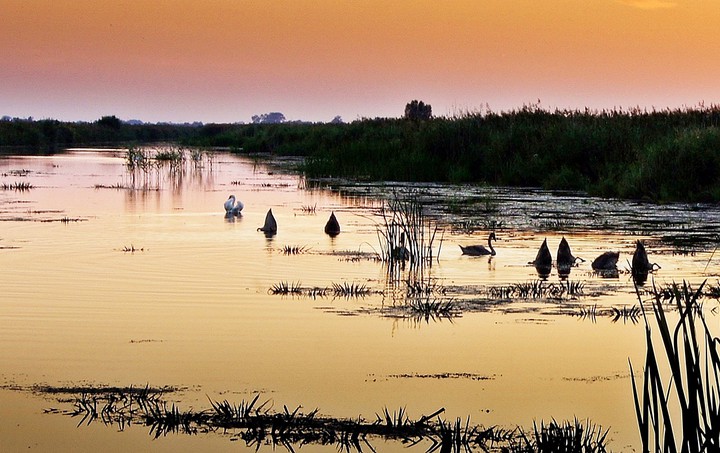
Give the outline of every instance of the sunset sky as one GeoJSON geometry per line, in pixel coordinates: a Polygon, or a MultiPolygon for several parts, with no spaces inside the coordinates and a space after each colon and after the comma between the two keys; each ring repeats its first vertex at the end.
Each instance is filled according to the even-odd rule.
{"type": "Polygon", "coordinates": [[[720,5],[718,0],[145,0],[0,0],[0,115],[92,121],[104,115],[154,122],[251,122],[251,115],[280,111],[290,120],[329,121],[339,114],[346,122],[365,117],[397,117],[403,114],[405,104],[416,98],[432,105],[434,115],[449,115],[488,108],[494,111],[511,110],[539,102],[543,108],[666,108],[720,103],[720,5]]]}

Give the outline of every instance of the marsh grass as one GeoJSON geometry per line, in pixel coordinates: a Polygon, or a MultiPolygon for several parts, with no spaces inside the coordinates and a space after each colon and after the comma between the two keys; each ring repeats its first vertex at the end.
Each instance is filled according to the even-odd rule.
{"type": "Polygon", "coordinates": [[[275,295],[302,294],[303,290],[301,286],[300,282],[292,282],[283,281],[273,284],[269,290],[269,293],[275,295]]]}
{"type": "Polygon", "coordinates": [[[542,420],[538,428],[537,422],[533,423],[533,433],[530,434],[520,430],[521,443],[510,450],[514,452],[551,453],[573,453],[580,452],[585,453],[606,452],[606,443],[608,430],[594,424],[587,420],[585,424],[576,419],[572,422],[567,421],[559,423],[553,419],[546,425],[542,420]]]}
{"type": "Polygon", "coordinates": [[[557,299],[578,298],[584,296],[584,282],[577,282],[567,281],[556,283],[549,283],[543,280],[536,280],[536,281],[506,285],[495,286],[491,286],[486,289],[487,296],[492,299],[540,299],[544,298],[557,299]]]}
{"type": "Polygon", "coordinates": [[[624,306],[619,308],[615,307],[612,307],[612,322],[617,322],[621,320],[624,322],[630,321],[634,324],[638,322],[643,315],[641,307],[637,305],[634,305],[631,307],[624,306]]]}
{"type": "Polygon", "coordinates": [[[285,255],[295,255],[302,254],[308,251],[310,249],[306,246],[293,246],[285,245],[282,249],[282,253],[285,255]]]}
{"type": "Polygon", "coordinates": [[[310,214],[316,214],[317,204],[314,205],[305,205],[301,206],[301,210],[303,213],[310,214]]]}
{"type": "Polygon", "coordinates": [[[212,166],[212,153],[198,148],[188,148],[172,145],[166,145],[161,147],[151,148],[153,147],[132,146],[127,149],[125,155],[125,166],[131,181],[126,186],[133,189],[146,190],[160,190],[164,181],[169,180],[171,184],[176,183],[188,170],[186,163],[190,163],[193,169],[200,169],[205,161],[212,166]]]}
{"type": "Polygon", "coordinates": [[[410,299],[407,305],[411,315],[418,319],[422,319],[428,322],[431,320],[446,319],[450,319],[459,315],[459,310],[454,300],[451,299],[447,300],[432,299],[427,297],[425,298],[414,298],[410,299]]]}
{"type": "Polygon", "coordinates": [[[469,415],[464,421],[459,418],[452,422],[443,419],[444,407],[415,419],[410,417],[405,406],[392,411],[386,406],[375,415],[375,420],[367,421],[360,417],[349,419],[321,416],[318,408],[304,413],[300,405],[292,409],[283,404],[282,410],[274,410],[272,400],[261,400],[260,394],[236,404],[226,400],[216,401],[208,397],[210,408],[195,410],[182,410],[177,403],[165,401],[164,395],[175,390],[171,388],[146,388],[89,387],[57,388],[46,387],[46,392],[73,395],[70,399],[58,400],[72,405],[71,410],[49,409],[45,413],[80,417],[79,426],[98,422],[122,431],[134,425],[149,427],[149,435],[156,438],[173,434],[193,435],[200,433],[221,432],[231,435],[231,440],[243,440],[245,444],[258,450],[263,446],[272,448],[281,447],[294,452],[296,447],[319,445],[332,445],[340,451],[376,451],[371,442],[375,439],[401,442],[408,447],[421,444],[428,452],[455,453],[478,451],[531,452],[604,452],[605,432],[588,421],[585,425],[576,420],[574,424],[558,424],[554,420],[548,426],[534,427],[534,434],[528,435],[520,428],[508,429],[471,424],[469,415]]]}
{"type": "Polygon", "coordinates": [[[371,293],[371,289],[364,284],[352,283],[342,282],[344,283],[332,283],[332,288],[333,294],[337,297],[365,297],[371,293]]]}
{"type": "MultiPolygon", "coordinates": [[[[652,310],[655,332],[660,338],[654,340],[649,318],[643,314],[646,330],[646,354],[641,383],[636,380],[633,368],[630,362],[635,407],[642,447],[644,452],[691,453],[720,451],[720,355],[718,348],[720,341],[711,331],[698,304],[705,283],[694,290],[684,281],[682,285],[673,284],[671,302],[677,310],[678,321],[673,322],[668,319],[665,308],[666,296],[654,289],[650,303],[652,310]]],[[[644,304],[640,291],[636,291],[640,305],[644,304]]]]}
{"type": "Polygon", "coordinates": [[[20,191],[18,192],[28,191],[34,188],[32,184],[25,182],[14,182],[12,183],[3,183],[0,187],[2,190],[13,191],[20,191]]]}

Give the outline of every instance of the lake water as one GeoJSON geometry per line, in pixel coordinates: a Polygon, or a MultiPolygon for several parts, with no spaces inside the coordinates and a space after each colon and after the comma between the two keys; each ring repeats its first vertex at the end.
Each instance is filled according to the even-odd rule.
{"type": "MultiPolygon", "coordinates": [[[[609,430],[609,447],[615,451],[639,451],[628,359],[639,370],[644,362],[645,334],[642,318],[613,320],[610,309],[638,305],[628,268],[636,239],[645,239],[650,258],[663,267],[653,276],[657,285],[684,280],[717,284],[720,254],[713,254],[720,214],[717,207],[628,203],[533,191],[439,185],[350,184],[333,181],[324,186],[250,159],[219,152],[171,172],[168,167],[132,174],[126,169],[125,150],[72,150],[54,156],[0,158],[0,184],[31,184],[31,190],[0,189],[0,450],[81,451],[130,451],[255,451],[227,434],[170,435],[154,440],[141,425],[122,430],[97,423],[76,428],[77,419],[42,412],[64,404],[50,395],[17,390],[39,385],[175,386],[182,389],[167,396],[184,408],[209,408],[208,399],[241,402],[259,393],[278,409],[300,407],[334,417],[375,419],[376,414],[404,407],[414,420],[444,407],[447,420],[470,417],[472,425],[532,428],[534,421],[586,419],[609,430]],[[454,300],[458,308],[453,317],[427,320],[412,316],[405,307],[402,288],[388,283],[387,268],[368,255],[379,250],[380,210],[392,192],[421,200],[440,232],[434,244],[439,255],[429,272],[436,285],[445,289],[433,298],[454,300]],[[554,256],[562,236],[568,239],[575,255],[587,259],[573,270],[568,280],[584,284],[582,297],[559,300],[538,299],[488,300],[489,288],[538,280],[531,262],[545,237],[554,256]],[[365,285],[372,293],[363,297],[345,297],[271,294],[270,288],[283,282],[309,288],[329,288],[334,284],[365,285]],[[590,272],[591,259],[607,250],[621,251],[618,278],[601,278],[590,272]],[[463,256],[458,245],[484,244],[491,226],[497,231],[497,257],[463,256]],[[225,218],[223,203],[232,193],[246,205],[240,217],[225,218]],[[278,234],[268,239],[258,230],[270,208],[278,221],[278,234]],[[343,232],[333,239],[322,231],[333,210],[343,232]],[[595,306],[597,316],[581,316],[595,306]],[[283,253],[296,246],[302,253],[283,253]]],[[[376,451],[407,451],[401,443],[373,441],[376,451]]],[[[717,327],[714,299],[704,302],[711,326],[717,327]]],[[[308,451],[336,451],[334,446],[311,446],[308,451]]],[[[546,283],[560,283],[555,268],[546,283]]]]}

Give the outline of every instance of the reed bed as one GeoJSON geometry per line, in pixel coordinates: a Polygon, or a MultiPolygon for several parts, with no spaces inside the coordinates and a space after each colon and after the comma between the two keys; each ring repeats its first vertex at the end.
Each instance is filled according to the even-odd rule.
{"type": "Polygon", "coordinates": [[[646,330],[646,354],[642,380],[636,379],[631,362],[630,368],[633,379],[633,395],[643,452],[683,453],[720,452],[720,355],[718,348],[720,341],[711,331],[698,303],[705,283],[694,290],[684,281],[683,285],[673,283],[670,301],[677,310],[678,320],[673,322],[667,318],[664,305],[667,301],[665,295],[655,289],[649,302],[643,302],[640,291],[636,291],[640,304],[651,304],[656,337],[654,339],[650,319],[643,314],[646,330]]]}

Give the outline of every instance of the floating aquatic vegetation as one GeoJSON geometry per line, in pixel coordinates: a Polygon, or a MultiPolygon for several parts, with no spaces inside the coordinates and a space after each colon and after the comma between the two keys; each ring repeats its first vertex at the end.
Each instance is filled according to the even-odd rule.
{"type": "Polygon", "coordinates": [[[31,170],[25,169],[12,169],[2,174],[3,177],[13,176],[18,177],[24,177],[28,176],[31,172],[31,170]]]}
{"type": "Polygon", "coordinates": [[[122,251],[127,253],[128,252],[132,253],[139,252],[143,252],[146,250],[143,248],[135,248],[134,245],[130,244],[132,245],[130,247],[124,246],[122,250],[122,251]]]}
{"type": "Polygon", "coordinates": [[[120,190],[129,189],[129,187],[125,185],[120,183],[115,183],[117,184],[109,185],[97,184],[93,187],[96,189],[115,189],[120,190]]]}

